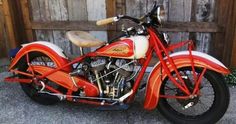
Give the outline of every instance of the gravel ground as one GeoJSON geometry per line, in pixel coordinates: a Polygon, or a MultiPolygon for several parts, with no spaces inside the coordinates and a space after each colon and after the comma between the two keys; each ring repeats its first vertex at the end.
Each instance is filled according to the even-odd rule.
{"type": "MultiPolygon", "coordinates": [[[[0,75],[0,123],[3,124],[36,124],[34,123],[40,124],[51,123],[49,124],[68,123],[100,123],[131,123],[131,124],[135,123],[139,124],[148,123],[153,123],[158,124],[169,123],[158,111],[147,111],[143,109],[143,100],[137,99],[129,109],[124,111],[102,111],[96,110],[96,108],[92,106],[82,104],[78,104],[66,102],[62,102],[56,105],[52,106],[46,106],[40,105],[34,102],[27,97],[23,92],[18,84],[11,83],[13,84],[3,82],[3,78],[10,74],[6,72],[2,72],[0,75]]],[[[236,120],[234,120],[236,117],[236,88],[230,88],[231,95],[231,99],[229,108],[227,112],[224,116],[218,123],[221,124],[227,123],[228,124],[235,124],[236,120]]],[[[143,92],[139,92],[139,97],[143,98],[143,92]]],[[[0,68],[3,69],[3,66],[0,68]]]]}

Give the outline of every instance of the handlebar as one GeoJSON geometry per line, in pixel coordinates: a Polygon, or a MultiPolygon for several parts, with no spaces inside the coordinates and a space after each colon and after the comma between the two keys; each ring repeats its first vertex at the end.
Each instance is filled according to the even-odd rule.
{"type": "Polygon", "coordinates": [[[158,7],[157,2],[154,2],[154,5],[152,10],[144,16],[139,19],[132,17],[123,15],[119,15],[115,17],[105,18],[107,19],[98,20],[96,23],[96,25],[100,26],[109,24],[115,22],[116,22],[122,19],[127,19],[132,21],[138,24],[142,23],[141,19],[142,20],[145,19],[145,18],[150,16],[153,15],[159,6],[158,7]]]}
{"type": "Polygon", "coordinates": [[[111,17],[109,18],[100,20],[96,22],[96,25],[100,26],[110,24],[108,23],[112,23],[118,21],[118,18],[116,17],[111,17]]]}
{"type": "Polygon", "coordinates": [[[99,19],[96,23],[96,25],[100,26],[109,24],[115,22],[116,22],[122,19],[127,19],[132,21],[136,23],[140,23],[141,22],[140,19],[134,18],[129,16],[119,15],[118,16],[104,19],[100,20],[99,19]]]}

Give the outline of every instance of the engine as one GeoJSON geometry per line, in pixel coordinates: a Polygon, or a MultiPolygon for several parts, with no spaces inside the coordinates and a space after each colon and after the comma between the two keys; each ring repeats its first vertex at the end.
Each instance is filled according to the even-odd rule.
{"type": "Polygon", "coordinates": [[[111,98],[117,98],[125,94],[130,91],[133,85],[133,83],[132,79],[134,76],[134,64],[132,60],[119,59],[115,59],[103,57],[98,57],[91,59],[91,60],[88,66],[90,67],[88,71],[88,77],[90,81],[97,84],[99,89],[103,96],[111,98]]]}

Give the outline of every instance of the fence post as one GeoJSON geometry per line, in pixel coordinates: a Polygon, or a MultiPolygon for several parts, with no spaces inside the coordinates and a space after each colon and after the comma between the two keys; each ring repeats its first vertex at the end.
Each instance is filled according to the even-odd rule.
{"type": "Polygon", "coordinates": [[[16,34],[14,26],[13,21],[14,18],[12,14],[12,10],[10,5],[9,0],[3,0],[2,3],[3,7],[3,11],[5,20],[6,30],[9,44],[10,48],[14,48],[17,47],[18,43],[16,40],[16,34]]]}
{"type": "MultiPolygon", "coordinates": [[[[116,16],[116,0],[106,0],[106,10],[107,18],[111,17],[116,16]]],[[[113,25],[108,25],[107,34],[108,32],[108,40],[112,39],[116,33],[116,25],[118,24],[111,24],[113,25]],[[108,31],[112,29],[115,31],[108,31]]]]}
{"type": "Polygon", "coordinates": [[[6,43],[5,32],[5,28],[4,23],[5,25],[3,10],[2,5],[2,1],[0,0],[0,48],[1,52],[0,57],[6,57],[7,55],[7,48],[6,43]]]}
{"type": "Polygon", "coordinates": [[[232,40],[232,45],[233,43],[232,47],[231,56],[230,55],[231,59],[231,65],[229,66],[234,67],[236,67],[236,12],[235,14],[236,10],[236,1],[234,0],[234,3],[232,13],[232,17],[231,15],[232,21],[231,19],[232,23],[232,24],[228,26],[232,26],[229,28],[232,28],[232,33],[230,38],[229,36],[229,40],[232,40]]]}
{"type": "Polygon", "coordinates": [[[31,22],[29,9],[29,5],[28,0],[20,0],[21,9],[23,18],[25,33],[26,31],[26,35],[28,42],[32,42],[33,40],[33,34],[31,22]]]}
{"type": "Polygon", "coordinates": [[[229,31],[233,29],[233,28],[231,25],[232,17],[231,17],[234,12],[233,11],[233,4],[234,0],[216,0],[216,11],[215,16],[217,24],[222,27],[223,30],[222,33],[215,33],[212,41],[210,45],[210,53],[217,58],[223,62],[226,66],[230,66],[231,61],[230,63],[232,48],[232,42],[233,44],[232,36],[229,35],[233,32],[229,31]],[[231,39],[228,38],[231,37],[231,39]]]}

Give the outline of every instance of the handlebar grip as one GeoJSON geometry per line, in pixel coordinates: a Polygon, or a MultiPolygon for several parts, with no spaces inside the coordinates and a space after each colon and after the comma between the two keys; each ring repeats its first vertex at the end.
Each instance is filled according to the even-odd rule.
{"type": "Polygon", "coordinates": [[[110,23],[115,22],[116,21],[116,17],[110,17],[112,18],[103,19],[96,22],[96,25],[100,26],[109,24],[110,23]]]}

